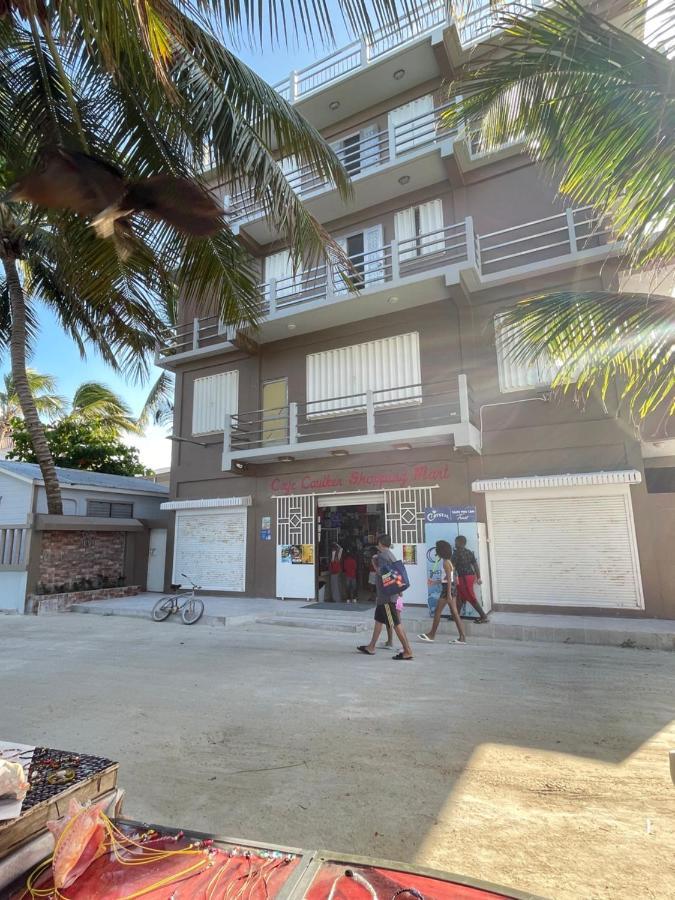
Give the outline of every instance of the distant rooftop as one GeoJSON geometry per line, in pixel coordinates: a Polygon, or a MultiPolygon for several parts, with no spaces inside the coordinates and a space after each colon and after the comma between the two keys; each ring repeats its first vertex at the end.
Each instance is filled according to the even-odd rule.
{"type": "MultiPolygon", "coordinates": [[[[86,486],[91,488],[124,490],[133,493],[148,493],[166,496],[168,492],[168,487],[145,478],[118,475],[75,469],[69,469],[57,467],[56,471],[59,482],[62,486],[71,485],[86,486]]],[[[36,481],[42,482],[42,476],[39,466],[33,463],[5,460],[0,460],[0,473],[4,472],[36,481]]]]}

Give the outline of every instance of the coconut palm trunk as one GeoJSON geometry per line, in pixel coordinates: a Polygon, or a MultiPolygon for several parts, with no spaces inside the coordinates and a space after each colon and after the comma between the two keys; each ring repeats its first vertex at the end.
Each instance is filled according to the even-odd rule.
{"type": "Polygon", "coordinates": [[[2,252],[1,256],[8,290],[11,316],[10,350],[13,380],[26,425],[42,475],[45,487],[48,512],[54,515],[63,515],[62,497],[55,466],[29,385],[26,363],[26,313],[23,290],[17,269],[15,257],[2,252]]]}

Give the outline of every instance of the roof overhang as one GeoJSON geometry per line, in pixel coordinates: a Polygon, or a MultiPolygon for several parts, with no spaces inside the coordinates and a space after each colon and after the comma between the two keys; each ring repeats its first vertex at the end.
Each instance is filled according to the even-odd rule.
{"type": "Polygon", "coordinates": [[[180,500],[169,501],[161,504],[161,510],[177,510],[200,509],[249,506],[253,503],[250,495],[244,497],[217,498],[203,499],[180,500]]]}
{"type": "Polygon", "coordinates": [[[497,491],[520,490],[543,488],[561,488],[581,486],[629,484],[639,484],[642,479],[641,473],[636,469],[553,475],[531,476],[479,480],[472,483],[472,490],[476,493],[484,493],[497,491]]]}

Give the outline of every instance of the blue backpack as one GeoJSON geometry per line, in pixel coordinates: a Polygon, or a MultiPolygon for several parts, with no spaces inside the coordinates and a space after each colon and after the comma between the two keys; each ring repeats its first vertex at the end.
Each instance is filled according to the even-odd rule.
{"type": "Polygon", "coordinates": [[[387,597],[391,597],[399,595],[410,587],[410,580],[405,566],[402,561],[397,561],[392,563],[388,563],[380,567],[380,575],[382,582],[382,591],[387,597]]]}

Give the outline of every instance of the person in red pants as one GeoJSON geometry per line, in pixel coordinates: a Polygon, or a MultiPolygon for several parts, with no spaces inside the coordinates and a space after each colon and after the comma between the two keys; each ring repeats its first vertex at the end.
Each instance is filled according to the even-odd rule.
{"type": "Polygon", "coordinates": [[[474,553],[467,546],[467,538],[459,534],[455,540],[455,546],[452,556],[452,561],[455,571],[458,606],[460,610],[464,602],[470,603],[479,614],[477,624],[483,624],[488,621],[488,617],[477,598],[474,589],[474,584],[481,584],[480,570],[474,553]]]}

